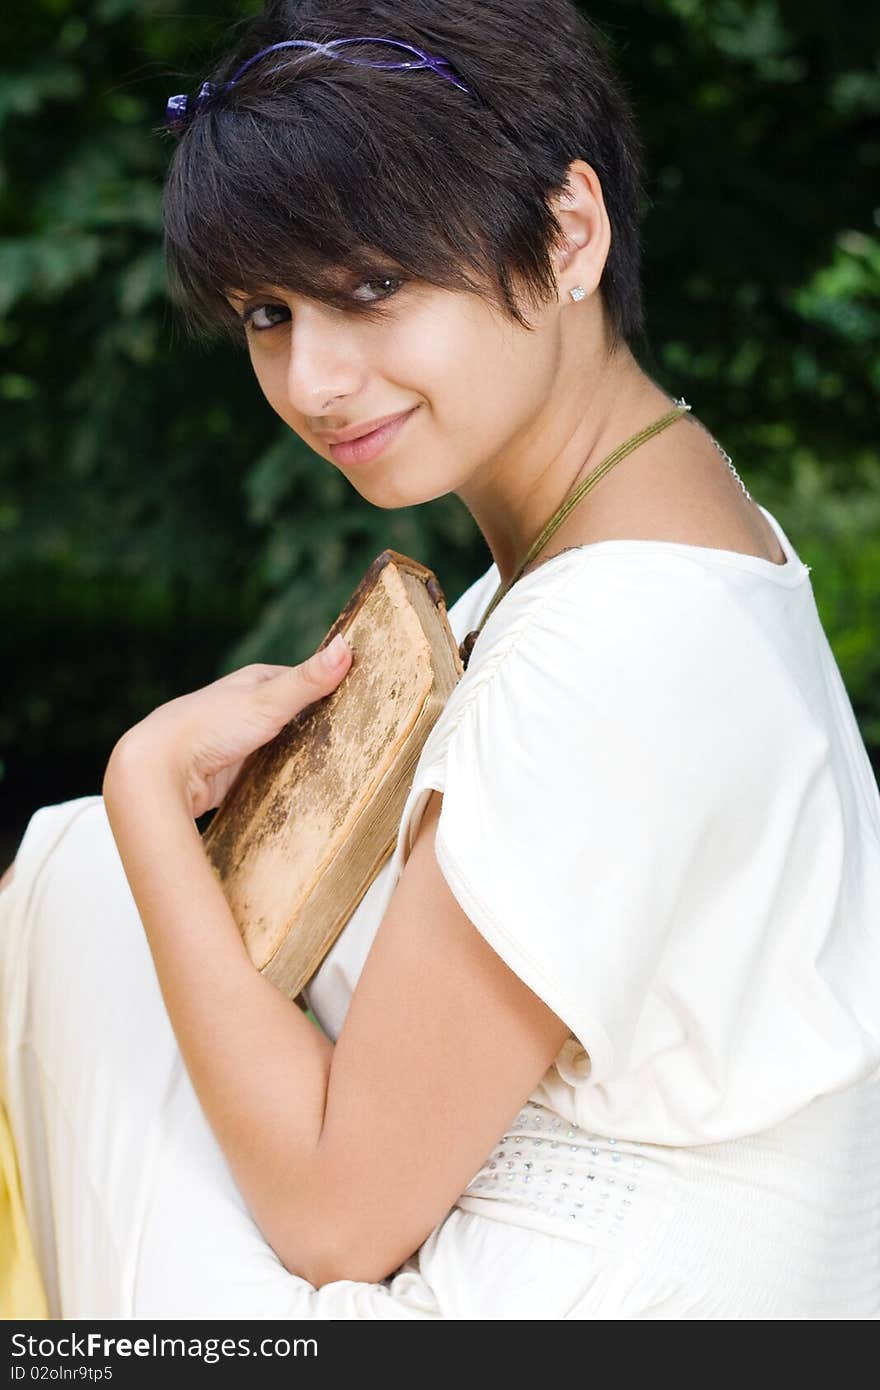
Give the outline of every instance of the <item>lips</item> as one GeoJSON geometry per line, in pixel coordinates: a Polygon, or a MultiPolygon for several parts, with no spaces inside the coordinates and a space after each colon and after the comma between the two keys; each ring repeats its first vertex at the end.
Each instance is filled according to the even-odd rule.
{"type": "Polygon", "coordinates": [[[418,410],[418,406],[409,411],[389,418],[386,423],[354,439],[330,445],[330,450],[335,460],[343,465],[365,463],[377,458],[406,427],[409,421],[418,410]]]}
{"type": "Polygon", "coordinates": [[[355,425],[339,431],[322,433],[322,438],[330,445],[340,444],[353,441],[377,430],[409,413],[409,411],[403,411],[381,417],[365,424],[355,425]]]}

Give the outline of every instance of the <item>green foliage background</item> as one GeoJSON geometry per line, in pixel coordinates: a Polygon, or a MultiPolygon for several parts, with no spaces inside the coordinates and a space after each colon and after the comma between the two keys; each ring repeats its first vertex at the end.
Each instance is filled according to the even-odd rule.
{"type": "MultiPolygon", "coordinates": [[[[250,660],[298,661],[317,644],[370,561],[386,545],[417,555],[438,572],[450,604],[492,559],[463,506],[453,497],[392,513],[373,508],[277,421],[256,386],[246,355],[225,344],[207,351],[186,343],[165,298],[159,197],[172,138],[158,131],[168,94],[196,88],[230,29],[260,5],[217,0],[210,9],[174,0],[19,0],[0,12],[0,619],[6,660],[0,716],[0,839],[10,855],[31,811],[40,804],[97,791],[114,739],[156,705],[250,660]]],[[[777,515],[811,572],[816,601],[876,768],[880,749],[880,470],[876,402],[880,376],[880,15],[870,0],[834,7],[805,0],[602,0],[588,9],[609,36],[639,112],[651,173],[643,234],[651,349],[642,364],[675,395],[683,394],[732,456],[752,495],[777,515]]]]}

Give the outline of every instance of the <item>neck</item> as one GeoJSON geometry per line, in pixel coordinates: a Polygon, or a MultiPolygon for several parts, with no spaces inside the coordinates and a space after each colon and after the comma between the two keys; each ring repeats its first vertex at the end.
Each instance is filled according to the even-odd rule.
{"type": "MultiPolygon", "coordinates": [[[[503,456],[488,461],[457,494],[468,508],[483,533],[504,585],[509,582],[542,529],[574,488],[625,440],[671,408],[671,399],[643,371],[626,345],[620,345],[612,356],[603,350],[585,359],[573,353],[571,364],[559,372],[550,394],[514,441],[507,443],[503,456]]],[[[614,469],[596,485],[602,487],[613,477],[614,469]]]]}

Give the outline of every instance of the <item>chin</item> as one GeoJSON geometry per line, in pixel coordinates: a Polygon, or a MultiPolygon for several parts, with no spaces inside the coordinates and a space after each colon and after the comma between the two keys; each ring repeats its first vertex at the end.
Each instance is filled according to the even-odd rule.
{"type": "Polygon", "coordinates": [[[383,462],[381,458],[374,461],[373,465],[362,466],[358,469],[340,470],[354,489],[370,504],[384,510],[394,510],[423,504],[451,492],[454,488],[453,479],[445,479],[434,485],[428,485],[417,464],[413,459],[392,466],[389,462],[382,467],[383,462]]]}

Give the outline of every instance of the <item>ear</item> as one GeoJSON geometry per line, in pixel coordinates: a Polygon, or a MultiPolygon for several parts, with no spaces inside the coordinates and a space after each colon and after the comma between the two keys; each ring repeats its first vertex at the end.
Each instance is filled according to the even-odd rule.
{"type": "Polygon", "coordinates": [[[564,187],[552,200],[552,207],[563,231],[555,252],[560,299],[567,297],[570,289],[579,284],[591,295],[600,282],[611,244],[611,230],[600,182],[595,170],[583,160],[577,159],[570,164],[564,187]]]}

